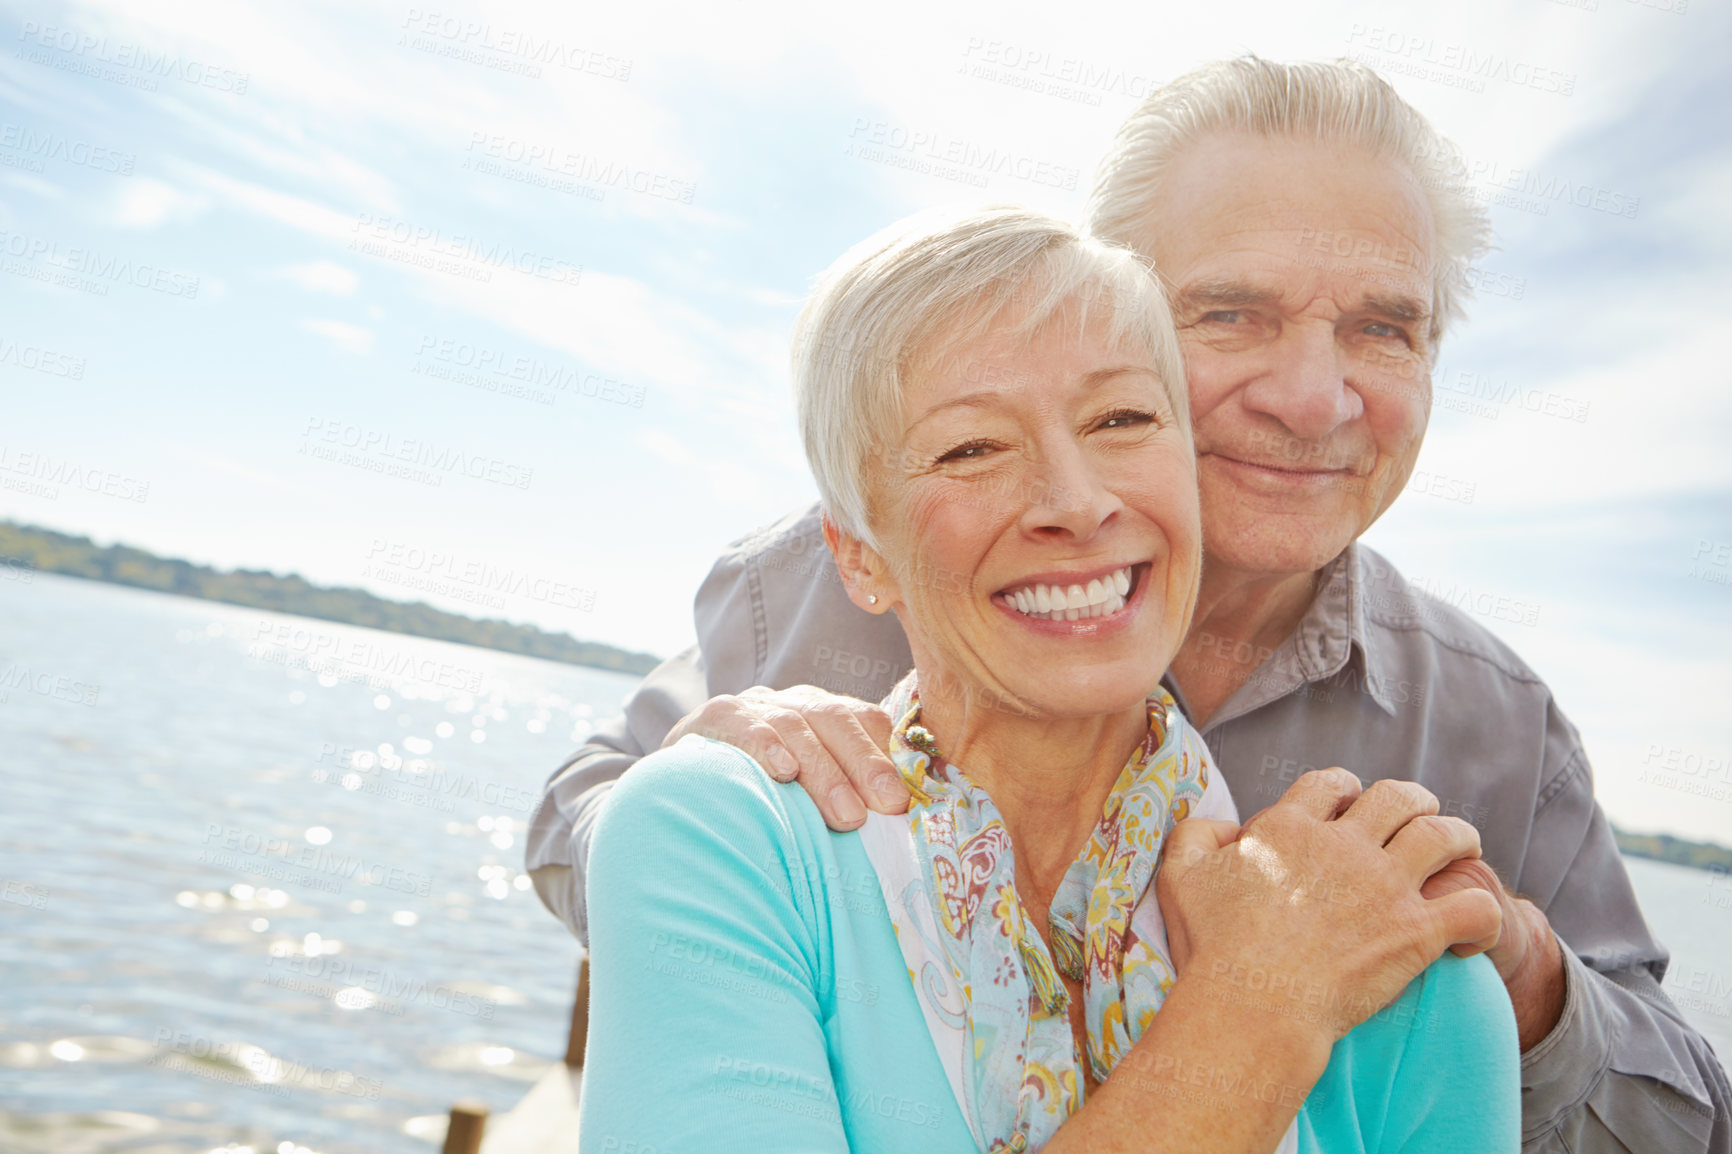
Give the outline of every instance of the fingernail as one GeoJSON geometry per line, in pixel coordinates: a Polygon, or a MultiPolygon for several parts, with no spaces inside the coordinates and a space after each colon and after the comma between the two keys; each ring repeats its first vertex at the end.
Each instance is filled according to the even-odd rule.
{"type": "Polygon", "coordinates": [[[855,823],[863,820],[865,816],[864,807],[854,790],[849,785],[844,784],[834,787],[829,794],[829,798],[833,812],[838,820],[844,823],[855,823]]]}
{"type": "Polygon", "coordinates": [[[892,808],[899,809],[906,806],[910,798],[909,792],[895,775],[881,774],[874,780],[872,788],[874,794],[882,804],[892,808]]]}
{"type": "Polygon", "coordinates": [[[772,775],[784,782],[791,780],[797,775],[798,768],[792,757],[784,747],[778,745],[771,748],[768,755],[771,765],[772,775]]]}

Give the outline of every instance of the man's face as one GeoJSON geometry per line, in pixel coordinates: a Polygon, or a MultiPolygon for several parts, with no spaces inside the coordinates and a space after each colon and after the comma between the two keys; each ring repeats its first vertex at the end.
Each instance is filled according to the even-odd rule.
{"type": "Polygon", "coordinates": [[[1354,147],[1288,139],[1231,135],[1201,139],[1176,157],[1165,178],[1152,230],[1142,245],[1174,291],[1174,310],[1186,361],[1200,481],[1205,544],[1210,562],[1256,573],[1313,572],[1333,558],[1389,507],[1406,483],[1418,455],[1430,408],[1429,346],[1434,225],[1423,190],[1401,165],[1354,147]]]}

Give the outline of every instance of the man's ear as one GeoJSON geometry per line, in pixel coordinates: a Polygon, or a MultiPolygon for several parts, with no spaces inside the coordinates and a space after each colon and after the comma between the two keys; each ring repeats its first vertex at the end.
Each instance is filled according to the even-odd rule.
{"type": "Polygon", "coordinates": [[[888,567],[880,556],[864,541],[842,529],[826,512],[821,521],[824,538],[834,557],[845,589],[853,603],[869,613],[880,614],[890,610],[898,599],[893,581],[889,579],[888,567]]]}

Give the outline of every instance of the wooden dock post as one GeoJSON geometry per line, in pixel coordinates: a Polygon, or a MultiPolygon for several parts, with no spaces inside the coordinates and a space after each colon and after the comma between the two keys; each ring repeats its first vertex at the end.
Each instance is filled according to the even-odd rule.
{"type": "Polygon", "coordinates": [[[589,1012],[589,974],[586,955],[580,962],[567,1049],[564,1062],[568,1068],[580,1068],[584,1062],[589,1012]]]}
{"type": "Polygon", "coordinates": [[[487,1104],[471,1099],[463,1099],[454,1104],[450,1111],[448,1128],[443,1147],[443,1154],[479,1154],[489,1111],[487,1104]]]}

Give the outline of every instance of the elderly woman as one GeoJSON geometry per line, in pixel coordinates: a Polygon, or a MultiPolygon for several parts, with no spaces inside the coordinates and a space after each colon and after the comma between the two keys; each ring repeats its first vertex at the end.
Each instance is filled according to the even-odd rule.
{"type": "Polygon", "coordinates": [[[800,318],[793,366],[804,444],[826,508],[826,534],[850,598],[869,611],[899,615],[916,668],[890,697],[891,755],[914,798],[907,815],[872,815],[857,833],[832,833],[798,785],[777,785],[740,750],[691,735],[630,769],[614,792],[594,837],[590,899],[592,1010],[580,1140],[586,1152],[1119,1149],[1508,1151],[1517,1149],[1517,1044],[1509,1003],[1488,961],[1443,953],[1496,938],[1496,915],[1477,893],[1422,901],[1418,882],[1477,845],[1463,823],[1409,821],[1394,807],[1352,801],[1339,781],[1312,774],[1256,822],[1300,847],[1336,838],[1311,874],[1237,839],[1233,802],[1160,681],[1193,613],[1201,558],[1197,481],[1175,333],[1157,282],[1137,258],[1029,211],[1001,209],[910,222],[860,245],[827,274],[800,318]]]}

